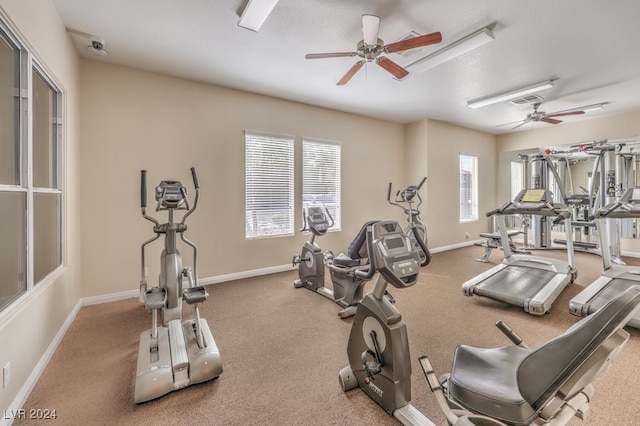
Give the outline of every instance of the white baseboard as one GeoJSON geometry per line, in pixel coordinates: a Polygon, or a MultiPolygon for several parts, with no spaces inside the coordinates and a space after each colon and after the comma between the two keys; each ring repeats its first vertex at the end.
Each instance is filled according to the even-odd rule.
{"type": "Polygon", "coordinates": [[[454,244],[435,248],[428,250],[432,253],[437,253],[456,249],[471,246],[475,244],[476,243],[481,243],[486,240],[482,239],[477,239],[479,240],[472,240],[454,244]]]}
{"type": "MultiPolygon", "coordinates": [[[[207,285],[264,275],[292,270],[293,266],[290,264],[282,265],[228,274],[204,278],[199,279],[199,285],[207,285]]],[[[122,300],[132,298],[137,298],[139,295],[139,290],[132,290],[122,292],[84,298],[81,299],[81,306],[86,306],[122,300]]]]}
{"type": "Polygon", "coordinates": [[[4,412],[3,418],[0,421],[0,426],[8,426],[12,424],[15,419],[19,414],[21,410],[39,379],[72,323],[75,319],[82,306],[81,301],[78,301],[50,344],[38,362],[9,407],[4,412]],[[14,412],[14,416],[10,415],[14,412]]]}
{"type": "Polygon", "coordinates": [[[293,270],[295,268],[290,264],[282,265],[234,273],[201,279],[199,281],[201,285],[206,285],[219,283],[229,281],[248,278],[264,275],[293,270]]]}

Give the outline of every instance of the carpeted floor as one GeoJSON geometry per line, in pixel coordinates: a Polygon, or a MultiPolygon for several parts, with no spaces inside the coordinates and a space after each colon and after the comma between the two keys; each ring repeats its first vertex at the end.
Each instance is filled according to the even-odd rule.
{"type": "MultiPolygon", "coordinates": [[[[338,371],[347,364],[346,347],[352,319],[341,320],[336,315],[340,308],[330,301],[305,289],[294,289],[292,283],[298,272],[293,271],[208,286],[210,297],[201,310],[202,317],[207,319],[222,356],[224,371],[218,379],[178,391],[142,405],[133,404],[133,392],[139,334],[150,326],[150,315],[133,299],[86,307],[81,310],[23,408],[56,410],[58,424],[70,425],[195,424],[226,425],[254,424],[267,425],[393,425],[397,423],[358,389],[343,394],[338,383],[338,371]]],[[[600,274],[602,264],[599,256],[577,253],[579,274],[575,284],[567,287],[556,301],[551,312],[543,317],[532,316],[514,307],[479,297],[465,298],[460,291],[463,282],[501,261],[500,252],[494,252],[488,265],[476,262],[482,251],[478,246],[434,254],[431,264],[422,270],[418,284],[405,290],[390,289],[407,324],[412,356],[412,404],[438,424],[445,424],[420,370],[416,357],[428,353],[438,374],[449,372],[455,346],[462,343],[480,347],[496,347],[510,344],[493,324],[501,318],[532,346],[536,346],[561,333],[579,319],[568,313],[568,301],[600,274]]],[[[612,368],[595,383],[596,393],[586,424],[575,419],[569,424],[606,425],[640,425],[640,331],[629,328],[632,337],[612,368]]],[[[15,425],[39,424],[43,421],[16,420],[15,425]]],[[[631,264],[640,264],[637,259],[625,259],[631,264]]],[[[371,290],[374,284],[368,283],[365,291],[371,290]]],[[[554,257],[562,253],[547,252],[554,257]]]]}

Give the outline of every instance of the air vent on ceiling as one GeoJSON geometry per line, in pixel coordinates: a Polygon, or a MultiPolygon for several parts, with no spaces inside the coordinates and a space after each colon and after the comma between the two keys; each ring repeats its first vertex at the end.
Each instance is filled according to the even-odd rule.
{"type": "MultiPolygon", "coordinates": [[[[403,50],[405,51],[394,52],[397,54],[401,56],[406,57],[412,56],[421,51],[423,49],[419,48],[412,48],[414,49],[403,50]]],[[[410,32],[398,40],[396,41],[402,41],[416,37],[422,35],[414,31],[410,31],[410,32]]]]}
{"type": "Polygon", "coordinates": [[[539,95],[535,94],[531,94],[526,96],[508,101],[512,104],[518,106],[542,101],[544,98],[539,95]]]}

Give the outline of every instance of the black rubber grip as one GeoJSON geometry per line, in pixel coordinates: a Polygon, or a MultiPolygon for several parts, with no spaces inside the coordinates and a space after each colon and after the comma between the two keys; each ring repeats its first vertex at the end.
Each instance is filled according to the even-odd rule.
{"type": "Polygon", "coordinates": [[[417,187],[417,190],[420,190],[421,187],[427,179],[425,176],[417,187]]]}
{"type": "Polygon", "coordinates": [[[147,171],[145,170],[141,170],[141,208],[146,208],[147,206],[147,192],[146,175],[147,171]]]}
{"type": "Polygon", "coordinates": [[[495,209],[486,213],[486,216],[489,217],[497,214],[500,213],[501,209],[495,209]]]}
{"type": "Polygon", "coordinates": [[[197,176],[196,171],[194,167],[191,167],[191,172],[194,184],[194,187],[197,189],[199,189],[199,182],[197,176]]]}
{"type": "Polygon", "coordinates": [[[390,199],[392,188],[392,184],[393,183],[389,182],[388,191],[387,200],[390,201],[390,199]]]}

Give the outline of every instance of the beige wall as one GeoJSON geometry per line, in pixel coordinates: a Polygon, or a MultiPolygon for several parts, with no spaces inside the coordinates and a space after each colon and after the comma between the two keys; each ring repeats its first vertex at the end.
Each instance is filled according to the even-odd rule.
{"type": "MultiPolygon", "coordinates": [[[[81,67],[83,117],[82,140],[82,199],[83,297],[137,290],[140,273],[140,244],[152,235],[151,224],[141,218],[139,204],[139,170],[148,169],[148,187],[154,186],[162,179],[178,179],[191,188],[190,166],[197,167],[201,187],[201,205],[189,219],[187,236],[199,246],[200,278],[215,277],[289,264],[293,254],[299,251],[307,237],[297,232],[301,224],[301,214],[296,214],[295,236],[246,241],[244,231],[244,129],[296,136],[296,212],[301,210],[299,195],[301,190],[300,152],[302,136],[342,143],[342,231],[329,234],[318,240],[323,248],[338,252],[344,249],[365,220],[395,215],[394,209],[386,204],[387,182],[403,180],[404,142],[404,125],[397,124],[248,93],[105,64],[83,59],[81,67]]],[[[157,260],[161,243],[157,242],[148,252],[150,283],[157,281],[157,260]]],[[[183,249],[185,264],[191,265],[190,251],[183,249]]]]}
{"type": "Polygon", "coordinates": [[[483,214],[496,207],[495,193],[496,181],[496,159],[495,136],[434,120],[424,120],[408,125],[405,160],[407,164],[406,176],[409,181],[415,181],[421,176],[427,176],[426,190],[423,190],[424,203],[422,209],[422,217],[428,228],[429,247],[434,248],[456,244],[479,238],[478,233],[489,231],[489,221],[483,214]],[[467,223],[459,223],[459,154],[477,155],[479,171],[479,221],[467,223]]]}
{"type": "Polygon", "coordinates": [[[66,113],[63,161],[65,162],[64,188],[66,218],[65,227],[65,268],[60,272],[46,279],[31,293],[0,314],[0,367],[11,362],[11,381],[8,387],[0,392],[0,407],[19,408],[11,405],[20,397],[19,393],[32,373],[79,300],[80,292],[80,223],[79,132],[79,63],[76,51],[51,0],[0,0],[0,12],[10,23],[23,39],[39,61],[64,91],[66,113]]]}

